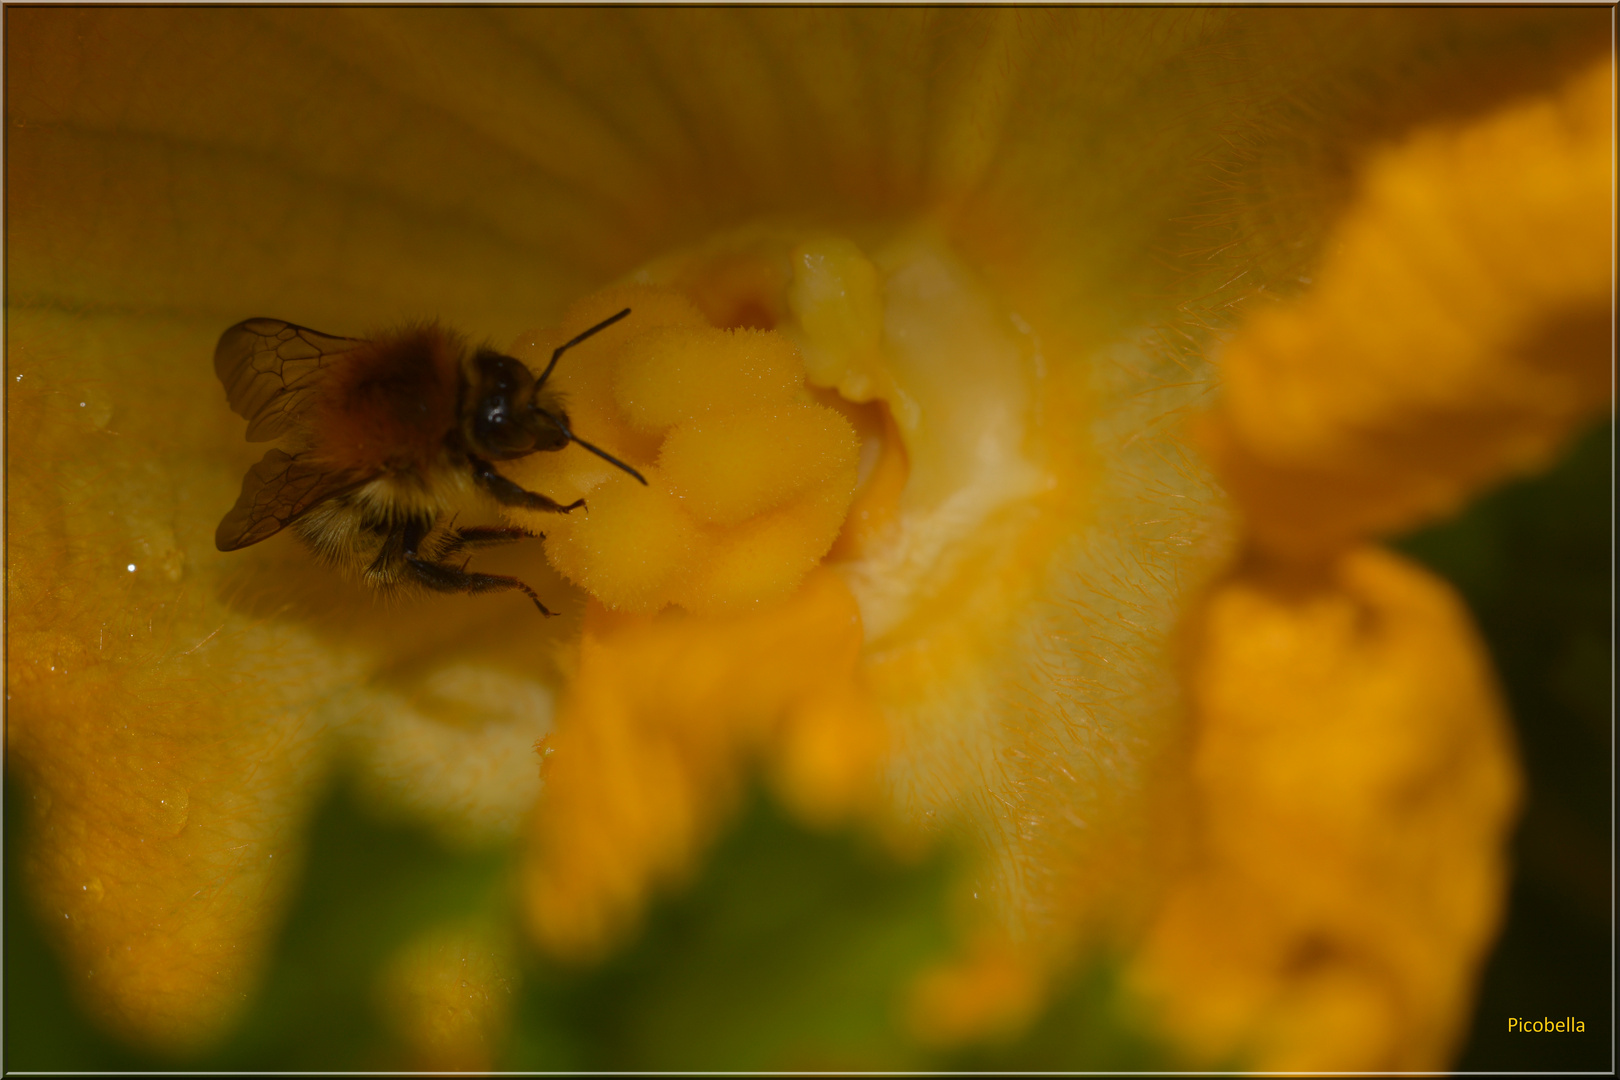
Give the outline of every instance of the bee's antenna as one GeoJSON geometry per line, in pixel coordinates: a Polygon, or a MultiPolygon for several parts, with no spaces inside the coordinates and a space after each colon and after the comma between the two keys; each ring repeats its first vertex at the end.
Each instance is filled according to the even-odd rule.
{"type": "Polygon", "coordinates": [[[564,352],[631,314],[631,308],[626,308],[581,333],[572,339],[555,349],[548,365],[535,384],[537,389],[544,385],[559,359],[564,352]]]}
{"type": "Polygon", "coordinates": [[[648,486],[648,482],[641,473],[629,465],[592,444],[578,437],[574,434],[564,418],[545,410],[538,410],[557,426],[569,440],[632,475],[644,486],[648,486]]]}
{"type": "Polygon", "coordinates": [[[575,436],[570,433],[570,440],[603,459],[625,471],[634,477],[645,486],[648,486],[648,482],[637,470],[595,446],[575,436]]]}

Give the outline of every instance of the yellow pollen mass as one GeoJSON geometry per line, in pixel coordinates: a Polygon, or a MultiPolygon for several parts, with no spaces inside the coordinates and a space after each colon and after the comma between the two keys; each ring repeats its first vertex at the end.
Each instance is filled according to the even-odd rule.
{"type": "Polygon", "coordinates": [[[539,368],[553,347],[605,315],[629,306],[632,315],[571,353],[547,386],[561,396],[576,434],[635,465],[648,479],[647,486],[577,447],[530,458],[510,469],[513,479],[562,501],[585,498],[589,509],[565,515],[514,513],[523,525],[545,533],[552,566],[614,611],[652,613],[673,603],[694,612],[722,612],[784,599],[836,540],[855,490],[860,448],[854,427],[839,411],[816,401],[806,389],[804,364],[794,343],[776,330],[710,327],[684,297],[669,289],[636,285],[607,290],[577,305],[555,332],[521,340],[513,354],[539,368]]]}
{"type": "Polygon", "coordinates": [[[701,520],[721,525],[737,525],[818,485],[835,483],[839,491],[852,489],[857,448],[853,428],[843,416],[821,405],[803,404],[752,410],[681,425],[667,437],[659,460],[676,494],[701,520]]]}
{"type": "Polygon", "coordinates": [[[710,415],[718,416],[791,402],[803,389],[805,370],[792,342],[778,332],[743,329],[685,328],[650,331],[627,342],[614,375],[614,399],[623,416],[638,430],[658,434],[677,424],[710,415]]]}

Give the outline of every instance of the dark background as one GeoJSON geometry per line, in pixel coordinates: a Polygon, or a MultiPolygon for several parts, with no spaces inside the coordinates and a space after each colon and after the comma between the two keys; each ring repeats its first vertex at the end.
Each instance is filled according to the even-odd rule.
{"type": "Polygon", "coordinates": [[[1490,646],[1513,714],[1530,793],[1513,847],[1517,864],[1506,929],[1489,962],[1461,1070],[1608,1070],[1612,1068],[1612,862],[1613,459],[1611,422],[1588,433],[1554,472],[1486,495],[1456,520],[1405,539],[1399,546],[1449,578],[1463,592],[1490,646]],[[1509,1017],[1583,1020],[1582,1034],[1522,1034],[1506,1030],[1509,1017]]]}

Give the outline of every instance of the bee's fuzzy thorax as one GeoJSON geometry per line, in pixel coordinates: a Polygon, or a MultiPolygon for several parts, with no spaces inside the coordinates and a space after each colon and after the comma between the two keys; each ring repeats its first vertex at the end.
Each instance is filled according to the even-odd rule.
{"type": "Polygon", "coordinates": [[[310,417],[309,432],[313,451],[334,467],[364,474],[424,472],[439,465],[446,437],[456,429],[464,340],[458,335],[435,324],[423,324],[381,337],[348,353],[332,373],[326,391],[310,417]]]}

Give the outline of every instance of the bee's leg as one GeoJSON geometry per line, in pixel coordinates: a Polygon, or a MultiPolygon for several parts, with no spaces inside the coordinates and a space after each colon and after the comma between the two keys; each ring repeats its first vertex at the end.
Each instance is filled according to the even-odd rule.
{"type": "Polygon", "coordinates": [[[418,550],[432,525],[414,521],[405,523],[400,533],[401,557],[412,578],[420,584],[435,591],[472,594],[495,591],[513,590],[520,591],[527,595],[543,615],[549,617],[555,614],[546,608],[536,593],[525,583],[513,577],[472,572],[422,557],[418,550]]]}
{"type": "Polygon", "coordinates": [[[523,528],[511,527],[472,527],[461,529],[451,529],[440,547],[439,560],[443,559],[465,549],[485,547],[528,539],[544,539],[544,534],[533,533],[523,528]]]}
{"type": "Polygon", "coordinates": [[[549,617],[555,614],[545,607],[536,593],[523,582],[513,577],[472,572],[423,559],[414,555],[406,555],[405,560],[413,579],[425,587],[441,592],[474,594],[493,591],[518,590],[528,596],[543,616],[549,617]]]}
{"type": "Polygon", "coordinates": [[[581,498],[568,505],[563,505],[543,495],[529,491],[497,472],[491,463],[475,456],[469,455],[469,460],[475,480],[501,504],[535,510],[566,513],[574,509],[584,507],[586,502],[581,498]]]}
{"type": "Polygon", "coordinates": [[[406,541],[406,534],[410,526],[405,523],[385,523],[369,522],[362,526],[366,531],[382,535],[382,541],[372,561],[365,572],[366,578],[376,584],[390,584],[397,580],[406,541]]]}

